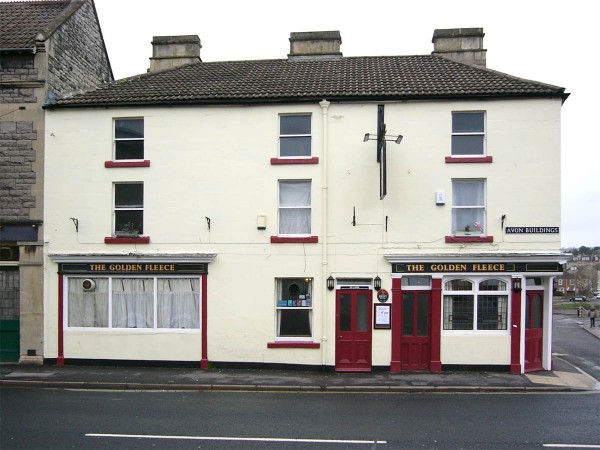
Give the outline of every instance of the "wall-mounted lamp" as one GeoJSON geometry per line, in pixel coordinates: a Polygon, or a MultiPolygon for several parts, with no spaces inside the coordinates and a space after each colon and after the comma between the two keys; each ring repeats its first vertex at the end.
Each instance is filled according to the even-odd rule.
{"type": "Polygon", "coordinates": [[[335,282],[334,278],[330,275],[327,279],[327,289],[331,291],[332,290],[333,290],[335,286],[335,282]]]}
{"type": "MultiPolygon", "coordinates": [[[[395,142],[396,144],[400,144],[403,138],[403,135],[385,135],[386,141],[391,142],[395,142]],[[393,138],[391,139],[386,139],[388,138],[393,138]]],[[[366,133],[363,138],[363,142],[366,142],[370,140],[377,140],[377,135],[370,136],[372,135],[370,133],[366,133]]]]}
{"type": "Polygon", "coordinates": [[[377,275],[374,279],[374,288],[377,292],[378,291],[381,289],[381,278],[378,276],[377,275]]]}
{"type": "Polygon", "coordinates": [[[513,280],[513,291],[516,292],[521,292],[522,290],[521,278],[516,278],[514,279],[513,280]]]}

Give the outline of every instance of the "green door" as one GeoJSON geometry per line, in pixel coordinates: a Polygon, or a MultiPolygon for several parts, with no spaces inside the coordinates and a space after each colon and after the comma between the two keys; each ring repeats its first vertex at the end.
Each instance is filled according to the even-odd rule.
{"type": "Polygon", "coordinates": [[[19,272],[18,267],[2,267],[0,270],[0,362],[18,362],[20,355],[20,347],[19,343],[20,335],[19,312],[19,272]]]}

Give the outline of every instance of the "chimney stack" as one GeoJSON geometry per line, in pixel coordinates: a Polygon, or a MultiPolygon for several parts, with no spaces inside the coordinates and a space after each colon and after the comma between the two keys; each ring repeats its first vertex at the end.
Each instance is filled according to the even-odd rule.
{"type": "Polygon", "coordinates": [[[200,55],[201,44],[200,39],[197,35],[186,35],[182,36],[154,36],[152,42],[153,50],[153,54],[150,60],[150,72],[156,72],[175,68],[187,64],[197,62],[201,62],[200,55]]]}
{"type": "Polygon", "coordinates": [[[290,43],[290,52],[288,55],[288,60],[334,59],[337,59],[343,56],[340,50],[341,42],[341,36],[339,31],[322,31],[318,32],[292,32],[289,39],[290,43]]]}
{"type": "Polygon", "coordinates": [[[478,67],[486,67],[486,54],[487,50],[483,48],[483,38],[485,35],[482,28],[457,28],[455,29],[436,29],[433,35],[432,42],[434,45],[434,50],[431,54],[439,56],[458,62],[478,67]]]}

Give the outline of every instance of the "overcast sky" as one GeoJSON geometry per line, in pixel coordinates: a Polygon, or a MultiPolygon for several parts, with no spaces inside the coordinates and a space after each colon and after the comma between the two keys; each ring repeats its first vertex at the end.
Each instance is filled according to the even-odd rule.
{"type": "Polygon", "coordinates": [[[115,77],[119,79],[146,72],[152,51],[152,36],[197,34],[202,42],[201,57],[204,62],[252,59],[278,59],[288,57],[290,32],[340,30],[343,56],[366,56],[430,54],[433,48],[431,41],[434,29],[484,27],[484,46],[487,50],[487,67],[516,76],[563,87],[571,94],[562,109],[562,181],[562,219],[562,223],[517,223],[523,226],[561,226],[563,247],[600,246],[600,139],[590,133],[600,127],[597,71],[592,68],[597,59],[597,42],[595,2],[587,0],[556,1],[516,0],[429,0],[425,1],[379,0],[362,1],[336,0],[302,0],[298,2],[262,0],[94,0],[115,77]]]}

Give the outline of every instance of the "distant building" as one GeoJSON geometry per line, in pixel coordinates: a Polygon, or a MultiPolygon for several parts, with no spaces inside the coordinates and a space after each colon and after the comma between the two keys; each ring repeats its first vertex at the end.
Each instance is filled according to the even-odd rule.
{"type": "Polygon", "coordinates": [[[150,72],[54,102],[47,114],[47,131],[56,137],[46,142],[46,274],[45,357],[59,364],[80,361],[188,362],[203,367],[233,364],[315,366],[344,371],[370,371],[374,366],[394,371],[437,371],[459,367],[497,367],[517,373],[550,368],[553,282],[562,272],[567,256],[560,252],[560,110],[567,96],[564,89],[486,69],[482,29],[435,30],[433,55],[343,57],[340,32],[292,33],[287,59],[201,62],[198,36],[155,37],[150,72]]]}
{"type": "MultiPolygon", "coordinates": [[[[52,1],[0,2],[0,334],[0,361],[42,362],[44,346],[43,270],[44,150],[46,142],[55,136],[46,130],[44,105],[65,94],[90,88],[114,79],[112,73],[93,1],[52,1]]],[[[61,201],[69,202],[67,195],[61,201]]]]}

